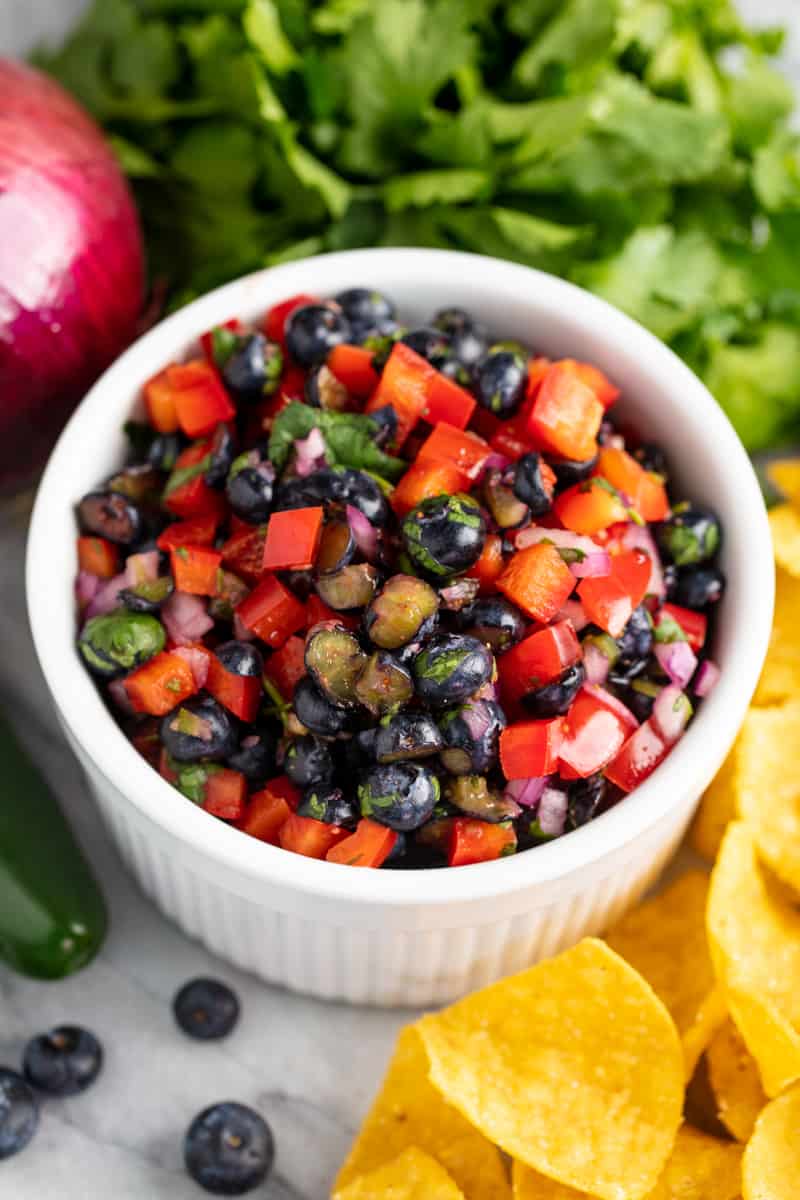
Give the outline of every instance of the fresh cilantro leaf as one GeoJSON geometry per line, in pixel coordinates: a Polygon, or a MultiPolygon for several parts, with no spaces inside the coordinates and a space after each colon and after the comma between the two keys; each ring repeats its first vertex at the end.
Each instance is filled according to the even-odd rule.
{"type": "Polygon", "coordinates": [[[253,47],[260,55],[268,69],[278,75],[283,75],[299,65],[300,58],[282,28],[279,10],[273,0],[250,0],[243,16],[243,29],[253,47]]]}
{"type": "Polygon", "coordinates": [[[426,208],[438,203],[456,203],[485,198],[491,190],[491,179],[484,171],[454,168],[421,172],[393,177],[384,184],[383,191],[384,201],[389,212],[396,212],[409,207],[426,208]]]}
{"type": "Polygon", "coordinates": [[[375,445],[374,441],[377,430],[377,423],[366,414],[334,412],[316,409],[298,402],[292,402],[276,417],[271,430],[269,445],[269,457],[279,472],[286,466],[294,440],[308,436],[313,428],[319,428],[326,443],[326,456],[330,465],[367,470],[388,480],[396,481],[406,468],[403,461],[386,454],[375,445]]]}

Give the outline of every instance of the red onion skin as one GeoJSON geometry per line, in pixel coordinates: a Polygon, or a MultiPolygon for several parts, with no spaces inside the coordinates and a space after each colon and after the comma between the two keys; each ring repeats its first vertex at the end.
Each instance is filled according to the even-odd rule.
{"type": "Polygon", "coordinates": [[[20,63],[0,58],[0,396],[0,490],[8,492],[29,482],[42,464],[66,418],[94,380],[135,337],[144,288],[144,253],[136,212],[130,192],[111,151],[94,122],[53,80],[20,63]]]}

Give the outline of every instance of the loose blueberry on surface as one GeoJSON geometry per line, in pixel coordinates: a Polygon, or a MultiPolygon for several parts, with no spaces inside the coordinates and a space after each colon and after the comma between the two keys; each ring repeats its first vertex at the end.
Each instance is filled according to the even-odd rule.
{"type": "Polygon", "coordinates": [[[161,740],[170,755],[178,762],[189,763],[215,759],[225,759],[235,752],[237,745],[237,733],[233,720],[224,707],[210,696],[191,697],[162,719],[160,727],[161,740]]]}
{"type": "Polygon", "coordinates": [[[22,1150],[28,1145],[37,1129],[39,1117],[38,1102],[30,1086],[20,1074],[8,1068],[0,1067],[0,1161],[9,1158],[22,1150]]]}
{"type": "Polygon", "coordinates": [[[247,1106],[234,1102],[224,1102],[207,1107],[195,1117],[186,1134],[184,1145],[184,1162],[189,1175],[205,1190],[217,1195],[238,1196],[250,1191],[263,1183],[270,1171],[274,1160],[274,1141],[270,1128],[259,1114],[247,1106]]]}
{"type": "Polygon", "coordinates": [[[548,719],[566,713],[584,682],[585,671],[582,663],[576,663],[564,671],[558,679],[524,696],[521,702],[527,713],[537,719],[548,719]]]}
{"type": "Polygon", "coordinates": [[[26,1079],[34,1087],[53,1096],[72,1096],[84,1091],[95,1081],[103,1065],[103,1052],[100,1042],[91,1032],[76,1026],[60,1026],[45,1034],[39,1035],[29,1041],[23,1054],[23,1071],[26,1079]]]}
{"type": "Polygon", "coordinates": [[[476,396],[481,405],[498,417],[509,417],[518,406],[523,397],[527,380],[527,371],[525,361],[517,352],[506,350],[497,350],[485,356],[476,368],[476,396]]]}
{"type": "Polygon", "coordinates": [[[655,527],[655,535],[658,546],[664,558],[678,566],[698,564],[707,561],[717,552],[721,542],[721,527],[718,517],[710,510],[691,505],[679,505],[669,518],[655,527]]]}
{"type": "Polygon", "coordinates": [[[238,998],[231,988],[223,982],[208,978],[196,978],[183,985],[176,994],[173,1001],[173,1011],[177,1024],[187,1035],[200,1040],[212,1040],[222,1038],[230,1033],[239,1019],[240,1009],[238,998]]]}
{"type": "Polygon", "coordinates": [[[304,735],[292,739],[286,745],[283,758],[283,770],[292,783],[303,790],[314,783],[321,786],[330,782],[334,772],[334,764],[330,747],[316,736],[304,735]]]}
{"type": "Polygon", "coordinates": [[[414,677],[418,694],[424,702],[435,708],[447,707],[466,700],[491,679],[494,669],[494,657],[485,644],[468,635],[456,634],[436,635],[416,657],[413,664],[414,677]]]}
{"type": "Polygon", "coordinates": [[[377,328],[384,322],[392,322],[395,316],[395,307],[391,300],[379,291],[362,287],[353,287],[339,293],[334,298],[348,322],[355,326],[367,328],[377,328]]]}
{"type": "Polygon", "coordinates": [[[312,367],[323,362],[333,347],[348,340],[349,332],[348,322],[342,312],[332,305],[317,304],[302,307],[293,311],[286,322],[285,333],[286,346],[292,358],[301,366],[312,367]]]}
{"type": "Polygon", "coordinates": [[[466,571],[476,563],[483,549],[486,533],[486,520],[477,502],[465,494],[435,496],[425,500],[410,511],[402,522],[401,533],[406,551],[416,567],[428,576],[439,578],[466,571]]]}
{"type": "Polygon", "coordinates": [[[366,772],[358,788],[358,798],[362,815],[401,832],[416,829],[429,819],[439,798],[440,792],[438,779],[426,767],[410,762],[396,762],[378,766],[366,772]]]}
{"type": "Polygon", "coordinates": [[[668,569],[665,575],[669,600],[683,607],[694,609],[702,609],[719,601],[724,591],[726,582],[723,572],[715,565],[692,565],[679,568],[675,571],[668,569]]]}

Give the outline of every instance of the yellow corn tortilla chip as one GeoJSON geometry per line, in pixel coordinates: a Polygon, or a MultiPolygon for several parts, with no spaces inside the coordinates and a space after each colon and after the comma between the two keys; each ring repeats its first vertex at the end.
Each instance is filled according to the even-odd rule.
{"type": "Polygon", "coordinates": [[[497,1149],[454,1108],[450,1106],[428,1080],[429,1062],[422,1042],[415,1027],[408,1027],[401,1032],[380,1091],[367,1116],[336,1181],[333,1200],[341,1200],[342,1190],[360,1176],[371,1173],[410,1146],[423,1150],[441,1164],[469,1200],[509,1200],[510,1188],[504,1163],[497,1149]]]}
{"type": "Polygon", "coordinates": [[[793,504],[787,503],[776,506],[770,510],[769,519],[772,534],[775,558],[778,565],[796,578],[800,578],[800,513],[793,504]]]}
{"type": "Polygon", "coordinates": [[[800,458],[793,458],[789,459],[776,459],[768,463],[766,467],[766,475],[775,488],[784,496],[787,501],[800,502],[800,458]]]}
{"type": "Polygon", "coordinates": [[[769,1104],[760,1115],[753,1134],[745,1150],[742,1167],[744,1200],[797,1200],[800,1188],[800,1087],[795,1086],[769,1104]]]}
{"type": "MultiPolygon", "coordinates": [[[[738,1200],[741,1188],[741,1167],[742,1147],[711,1137],[685,1125],[679,1130],[672,1153],[655,1187],[647,1196],[646,1200],[738,1200]]],[[[578,1192],[548,1179],[515,1161],[512,1174],[514,1200],[592,1200],[586,1192],[578,1192]]]]}
{"type": "Polygon", "coordinates": [[[431,1081],[468,1120],[513,1157],[551,1178],[605,1200],[642,1200],[655,1185],[669,1155],[680,1122],[683,1099],[683,1059],[679,1037],[669,1013],[643,978],[603,942],[588,938],[561,955],[489,987],[422,1021],[417,1025],[428,1052],[431,1081]]]}
{"type": "Polygon", "coordinates": [[[758,861],[754,838],[744,822],[734,822],[727,831],[711,879],[707,917],[710,949],[717,977],[725,992],[730,1012],[758,1067],[766,1093],[772,1097],[800,1076],[800,910],[789,901],[786,888],[758,861]]]}
{"type": "Polygon", "coordinates": [[[759,1114],[767,1103],[757,1066],[734,1023],[728,1020],[715,1036],[706,1053],[710,1085],[716,1101],[717,1114],[720,1120],[737,1140],[744,1143],[749,1140],[759,1114]]]}
{"type": "Polygon", "coordinates": [[[751,829],[761,857],[780,878],[800,893],[800,778],[793,760],[793,751],[800,743],[800,699],[777,707],[750,710],[740,733],[736,788],[739,812],[751,829]]]}
{"type": "Polygon", "coordinates": [[[464,1200],[464,1196],[450,1176],[437,1161],[416,1147],[410,1147],[397,1157],[366,1175],[359,1177],[337,1194],[340,1200],[464,1200]]]}
{"type": "Polygon", "coordinates": [[[716,776],[702,798],[689,833],[689,843],[694,850],[709,862],[715,862],[727,825],[736,817],[735,783],[737,770],[738,743],[733,747],[716,776]]]}
{"type": "Polygon", "coordinates": [[[624,917],[606,936],[607,943],[645,978],[670,1012],[684,1044],[687,1078],[691,1076],[700,1055],[727,1014],[723,999],[718,994],[712,1001],[715,979],[705,931],[705,914],[708,892],[708,876],[701,871],[689,871],[656,896],[640,905],[624,917]]]}
{"type": "Polygon", "coordinates": [[[800,580],[779,567],[776,572],[776,589],[774,617],[768,652],[754,698],[754,704],[761,706],[778,703],[796,696],[800,682],[800,623],[797,618],[800,611],[800,580]]]}

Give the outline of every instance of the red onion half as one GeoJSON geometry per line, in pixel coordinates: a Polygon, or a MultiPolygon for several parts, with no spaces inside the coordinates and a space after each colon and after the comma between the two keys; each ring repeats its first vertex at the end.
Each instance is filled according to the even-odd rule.
{"type": "Polygon", "coordinates": [[[0,397],[0,490],[8,491],[29,481],[41,465],[66,418],[94,380],[135,336],[143,296],[144,262],[142,242],[133,201],[113,155],[94,122],[53,80],[20,63],[0,59],[0,397]]]}

